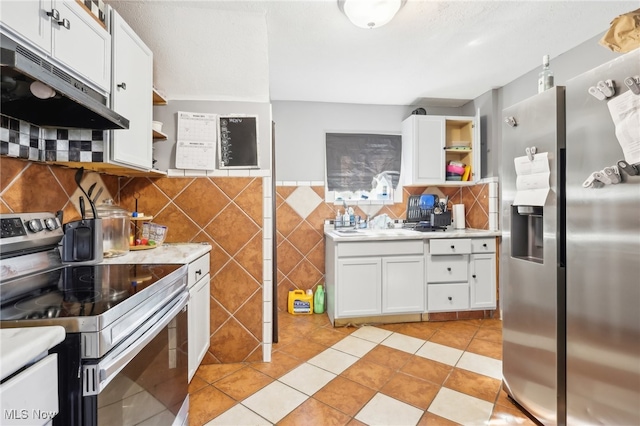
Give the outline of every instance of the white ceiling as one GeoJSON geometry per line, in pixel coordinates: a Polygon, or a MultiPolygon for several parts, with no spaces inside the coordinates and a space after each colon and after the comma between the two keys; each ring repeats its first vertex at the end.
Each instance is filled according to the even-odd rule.
{"type": "Polygon", "coordinates": [[[262,102],[285,100],[398,105],[414,105],[424,98],[472,99],[493,88],[503,86],[540,65],[542,56],[549,53],[552,59],[608,29],[612,19],[638,7],[638,1],[455,1],[409,0],[390,23],[378,29],[362,29],[351,24],[338,8],[337,0],[256,0],[250,1],[188,0],[107,0],[124,18],[154,52],[154,83],[169,99],[257,101],[262,102]]]}

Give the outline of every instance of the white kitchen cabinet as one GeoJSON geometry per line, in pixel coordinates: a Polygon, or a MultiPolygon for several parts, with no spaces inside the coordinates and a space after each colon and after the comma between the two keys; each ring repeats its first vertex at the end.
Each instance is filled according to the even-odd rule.
{"type": "Polygon", "coordinates": [[[423,254],[416,256],[398,256],[382,258],[382,314],[393,314],[419,312],[423,312],[425,308],[425,258],[423,254]]]}
{"type": "Polygon", "coordinates": [[[52,424],[52,419],[59,412],[58,389],[58,354],[50,354],[41,359],[32,363],[25,359],[26,368],[20,370],[14,375],[8,378],[0,384],[0,405],[3,412],[3,425],[14,425],[47,426],[52,424]]]}
{"type": "Polygon", "coordinates": [[[420,240],[370,241],[338,242],[328,240],[326,246],[326,270],[327,312],[332,323],[336,319],[410,313],[422,313],[425,309],[425,242],[420,240]]]}
{"type": "Polygon", "coordinates": [[[188,267],[188,283],[190,298],[188,306],[188,368],[190,382],[205,355],[210,345],[210,289],[209,285],[210,279],[210,254],[208,253],[190,263],[188,267]]]}
{"type": "Polygon", "coordinates": [[[365,257],[361,258],[351,258],[338,260],[338,269],[337,273],[336,300],[337,305],[336,314],[336,318],[379,315],[381,312],[381,290],[382,286],[381,267],[381,259],[378,257],[365,257]]]}
{"type": "Polygon", "coordinates": [[[430,312],[451,312],[468,310],[469,306],[469,287],[467,283],[455,283],[451,284],[428,284],[428,303],[427,310],[430,312]]]}
{"type": "Polygon", "coordinates": [[[496,309],[496,268],[495,239],[486,239],[477,241],[477,251],[470,255],[469,270],[470,309],[496,309]],[[485,252],[491,250],[490,254],[485,252]]]}
{"type": "Polygon", "coordinates": [[[402,181],[404,185],[409,186],[433,184],[469,185],[480,179],[481,166],[480,161],[480,141],[479,110],[475,117],[412,115],[402,122],[402,181]],[[446,179],[446,166],[451,161],[461,162],[471,167],[468,181],[451,181],[446,179]],[[459,148],[465,143],[469,143],[467,148],[459,148]]]}
{"type": "Polygon", "coordinates": [[[152,117],[153,111],[151,101],[153,94],[153,55],[151,51],[117,12],[112,9],[113,64],[112,103],[112,109],[130,120],[129,130],[114,130],[110,132],[110,161],[117,164],[121,164],[148,169],[152,168],[153,155],[152,144],[152,117]]]}
{"type": "Polygon", "coordinates": [[[3,1],[1,7],[2,30],[38,50],[52,60],[55,65],[61,65],[61,69],[91,84],[104,93],[109,93],[111,82],[111,35],[81,4],[71,0],[36,0],[32,1],[3,1]]]}
{"type": "Polygon", "coordinates": [[[427,260],[427,311],[432,312],[447,312],[469,310],[496,309],[496,271],[495,238],[480,238],[460,239],[435,239],[430,241],[429,254],[427,260]]]}

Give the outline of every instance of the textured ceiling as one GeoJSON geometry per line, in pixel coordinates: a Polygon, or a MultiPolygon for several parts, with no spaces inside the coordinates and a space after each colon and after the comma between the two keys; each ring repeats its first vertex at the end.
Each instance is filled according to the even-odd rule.
{"type": "Polygon", "coordinates": [[[585,41],[607,30],[612,19],[638,7],[638,1],[451,1],[409,0],[390,23],[378,29],[361,29],[351,24],[338,8],[336,0],[258,0],[252,1],[106,0],[118,11],[154,52],[154,84],[171,99],[235,100],[264,102],[282,100],[401,105],[413,105],[420,99],[472,99],[493,88],[500,87],[539,66],[544,53],[556,57],[585,41]]]}

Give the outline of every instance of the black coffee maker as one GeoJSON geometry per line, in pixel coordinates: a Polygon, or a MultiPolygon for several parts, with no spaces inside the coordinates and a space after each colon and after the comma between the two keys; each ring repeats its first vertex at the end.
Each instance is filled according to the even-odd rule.
{"type": "Polygon", "coordinates": [[[63,262],[100,263],[103,259],[103,249],[102,220],[98,216],[95,205],[91,198],[92,192],[95,184],[90,187],[89,192],[85,191],[81,184],[84,168],[79,168],[75,175],[75,180],[77,185],[89,202],[93,214],[91,219],[86,219],[84,197],[79,197],[79,204],[81,216],[80,220],[73,221],[63,225],[64,235],[62,241],[61,254],[63,262]]]}
{"type": "Polygon", "coordinates": [[[62,241],[62,247],[61,254],[63,262],[100,263],[103,259],[102,219],[98,218],[96,219],[82,219],[70,222],[63,226],[64,235],[62,241]]]}

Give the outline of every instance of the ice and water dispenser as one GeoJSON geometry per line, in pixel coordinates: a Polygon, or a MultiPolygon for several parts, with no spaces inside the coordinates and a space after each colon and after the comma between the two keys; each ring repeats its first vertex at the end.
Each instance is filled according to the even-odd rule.
{"type": "Polygon", "coordinates": [[[521,205],[517,206],[511,205],[511,256],[517,258],[538,263],[543,263],[544,257],[544,245],[543,206],[525,206],[521,205]]]}

